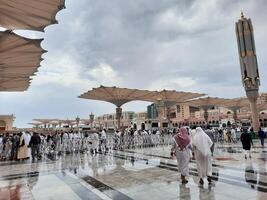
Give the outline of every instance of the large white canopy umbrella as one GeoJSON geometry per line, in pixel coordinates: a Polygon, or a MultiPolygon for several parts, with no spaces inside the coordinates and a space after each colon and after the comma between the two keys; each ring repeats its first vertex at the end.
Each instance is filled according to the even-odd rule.
{"type": "Polygon", "coordinates": [[[230,101],[230,99],[219,98],[215,97],[204,97],[206,98],[201,98],[187,101],[185,104],[195,107],[196,107],[200,108],[204,110],[204,118],[206,122],[207,124],[208,122],[208,109],[215,106],[219,106],[223,107],[226,103],[230,101]]]}
{"type": "Polygon", "coordinates": [[[42,60],[42,54],[46,52],[41,46],[42,39],[31,39],[25,38],[9,31],[0,32],[0,91],[24,91],[29,87],[31,78],[35,73],[40,65],[40,63],[42,60]]]}
{"type": "Polygon", "coordinates": [[[59,11],[65,7],[65,0],[0,0],[0,26],[10,30],[19,30],[17,29],[32,30],[43,31],[46,26],[57,23],[55,18],[58,11],[59,11]]]}
{"type": "Polygon", "coordinates": [[[135,89],[113,87],[100,86],[100,87],[91,89],[78,97],[80,98],[98,100],[108,102],[113,104],[117,106],[116,111],[117,125],[119,129],[120,127],[120,121],[122,113],[122,111],[121,106],[128,102],[138,100],[148,101],[150,100],[145,100],[149,97],[147,96],[156,95],[156,91],[152,91],[135,89]]]}

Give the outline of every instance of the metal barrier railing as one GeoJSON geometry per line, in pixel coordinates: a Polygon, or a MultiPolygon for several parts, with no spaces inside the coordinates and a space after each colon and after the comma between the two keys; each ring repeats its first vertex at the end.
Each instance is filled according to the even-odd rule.
{"type": "Polygon", "coordinates": [[[98,141],[94,141],[90,136],[77,139],[64,139],[56,141],[49,140],[51,141],[47,142],[44,138],[42,141],[40,147],[40,151],[44,157],[51,152],[58,153],[86,152],[94,149],[97,151],[106,151],[122,149],[130,149],[141,148],[154,147],[164,145],[172,145],[173,143],[172,135],[167,134],[165,135],[152,135],[133,135],[135,136],[126,135],[119,137],[112,135],[107,135],[106,139],[104,140],[99,139],[98,141]]]}

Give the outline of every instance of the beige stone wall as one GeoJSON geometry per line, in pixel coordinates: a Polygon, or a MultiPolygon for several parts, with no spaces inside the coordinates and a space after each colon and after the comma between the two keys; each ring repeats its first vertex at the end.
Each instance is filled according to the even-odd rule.
{"type": "Polygon", "coordinates": [[[3,132],[5,130],[8,131],[13,129],[13,123],[15,119],[16,118],[12,115],[0,115],[0,127],[3,132]]]}

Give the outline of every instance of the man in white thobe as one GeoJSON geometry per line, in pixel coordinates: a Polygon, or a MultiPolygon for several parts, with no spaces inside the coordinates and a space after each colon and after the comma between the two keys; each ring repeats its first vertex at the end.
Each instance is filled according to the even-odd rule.
{"type": "Polygon", "coordinates": [[[28,147],[31,139],[31,135],[28,131],[26,134],[25,141],[25,143],[27,147],[27,158],[30,158],[31,154],[31,149],[32,148],[28,147]]]}
{"type": "Polygon", "coordinates": [[[28,148],[26,144],[25,140],[27,140],[27,136],[26,136],[25,132],[24,132],[20,134],[19,146],[17,158],[19,159],[17,160],[23,160],[27,158],[28,154],[28,148]]]}
{"type": "Polygon", "coordinates": [[[63,143],[62,147],[62,151],[66,152],[68,149],[68,137],[69,137],[67,132],[64,132],[63,136],[62,137],[62,145],[63,143]]]}
{"type": "Polygon", "coordinates": [[[102,150],[107,151],[107,145],[106,147],[107,142],[107,138],[105,130],[103,129],[101,133],[101,138],[100,136],[101,142],[101,150],[104,149],[102,150]]]}
{"type": "Polygon", "coordinates": [[[93,133],[91,137],[92,139],[91,138],[92,142],[92,149],[91,150],[93,151],[90,151],[94,154],[96,154],[98,152],[99,142],[99,135],[97,133],[93,133]]]}
{"type": "Polygon", "coordinates": [[[232,140],[235,144],[236,142],[236,129],[234,128],[231,129],[231,134],[232,140]]]}
{"type": "Polygon", "coordinates": [[[199,127],[198,128],[197,126],[195,135],[194,135],[192,143],[193,143],[195,155],[196,163],[197,163],[198,175],[200,179],[199,183],[202,185],[204,184],[203,178],[206,177],[207,177],[208,182],[211,183],[212,181],[211,179],[212,173],[211,148],[213,143],[208,135],[199,127]]]}

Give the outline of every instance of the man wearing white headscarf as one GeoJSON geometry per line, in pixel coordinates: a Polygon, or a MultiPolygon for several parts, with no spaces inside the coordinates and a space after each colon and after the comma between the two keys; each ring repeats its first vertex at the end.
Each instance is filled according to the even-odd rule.
{"type": "Polygon", "coordinates": [[[96,132],[92,134],[91,137],[92,143],[91,150],[92,154],[96,154],[98,152],[99,144],[99,137],[98,132],[97,134],[96,132]]]}
{"type": "Polygon", "coordinates": [[[202,186],[204,183],[203,178],[207,176],[207,179],[210,184],[211,182],[212,171],[211,152],[211,148],[213,143],[207,134],[199,127],[197,127],[196,130],[196,132],[193,138],[192,143],[194,147],[195,151],[195,157],[197,165],[198,173],[200,180],[199,182],[202,186]]]}
{"type": "Polygon", "coordinates": [[[28,148],[26,144],[27,139],[28,139],[26,134],[25,133],[25,132],[21,133],[20,134],[19,145],[18,154],[17,156],[18,160],[23,160],[27,158],[28,156],[28,148]]]}
{"type": "Polygon", "coordinates": [[[26,132],[25,143],[27,147],[27,158],[30,158],[31,152],[31,147],[30,149],[29,145],[31,138],[31,134],[28,132],[26,132]]]}

